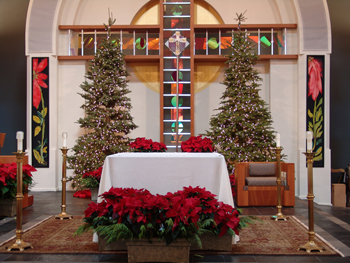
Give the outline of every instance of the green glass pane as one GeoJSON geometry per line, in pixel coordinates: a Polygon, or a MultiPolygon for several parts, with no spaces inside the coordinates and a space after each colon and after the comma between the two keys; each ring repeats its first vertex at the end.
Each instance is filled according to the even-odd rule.
{"type": "Polygon", "coordinates": [[[171,11],[172,15],[177,16],[182,15],[182,9],[183,9],[181,5],[174,5],[176,6],[172,7],[171,11]]]}
{"type": "Polygon", "coordinates": [[[216,49],[220,46],[219,45],[216,38],[214,37],[210,38],[208,41],[208,45],[210,49],[216,49]]]}
{"type": "MultiPolygon", "coordinates": [[[[176,96],[172,98],[171,102],[174,107],[176,107],[176,96]]],[[[178,104],[179,102],[179,106],[180,108],[183,104],[183,98],[179,98],[178,104]]]]}
{"type": "Polygon", "coordinates": [[[146,42],[144,38],[138,38],[135,43],[136,44],[136,48],[139,49],[145,49],[146,45],[146,42]]]}
{"type": "MultiPolygon", "coordinates": [[[[172,81],[177,81],[176,78],[177,74],[176,71],[174,71],[171,76],[172,81]]],[[[179,80],[180,82],[183,78],[183,74],[180,70],[179,72],[179,80]]]]}
{"type": "MultiPolygon", "coordinates": [[[[183,130],[183,125],[180,121],[178,124],[178,131],[180,134],[183,130]]],[[[172,122],[171,128],[172,126],[172,131],[175,132],[176,132],[175,129],[176,125],[175,121],[173,124],[172,122]]]]}

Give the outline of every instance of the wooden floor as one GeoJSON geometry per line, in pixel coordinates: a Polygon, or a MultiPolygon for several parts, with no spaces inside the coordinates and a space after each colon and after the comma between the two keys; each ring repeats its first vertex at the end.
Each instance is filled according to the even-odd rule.
{"type": "MultiPolygon", "coordinates": [[[[344,208],[327,206],[323,206],[315,204],[314,208],[315,228],[315,232],[319,234],[336,247],[346,257],[312,256],[279,256],[239,255],[206,255],[202,258],[198,257],[191,257],[191,262],[314,262],[335,263],[350,262],[350,208],[344,208]]],[[[0,262],[38,262],[36,261],[56,262],[127,262],[127,255],[62,255],[43,254],[29,255],[24,255],[18,252],[11,254],[0,254],[0,262]]],[[[34,196],[34,205],[23,210],[23,228],[32,226],[41,219],[51,215],[58,215],[61,211],[61,192],[31,192],[34,196]]],[[[308,212],[307,201],[296,199],[296,205],[292,208],[282,208],[283,215],[294,215],[300,220],[308,225],[308,212]]],[[[75,198],[73,196],[73,192],[67,192],[67,213],[74,215],[82,214],[91,200],[75,198]]],[[[9,235],[15,235],[16,223],[15,218],[1,218],[0,223],[0,242],[9,235]]],[[[245,215],[276,215],[276,207],[250,207],[242,209],[245,215]]]]}

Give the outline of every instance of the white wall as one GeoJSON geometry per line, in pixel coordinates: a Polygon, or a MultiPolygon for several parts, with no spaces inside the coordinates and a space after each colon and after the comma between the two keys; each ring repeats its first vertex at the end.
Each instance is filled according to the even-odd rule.
{"type": "Polygon", "coordinates": [[[160,121],[159,123],[160,115],[159,109],[160,107],[160,100],[159,93],[152,90],[148,88],[136,77],[134,73],[130,67],[126,68],[131,76],[127,78],[131,81],[127,84],[129,84],[129,88],[131,92],[127,95],[131,100],[132,107],[131,114],[134,119],[134,123],[139,126],[139,127],[134,130],[130,133],[130,138],[143,137],[157,141],[159,141],[160,135],[160,121]]]}
{"type": "MultiPolygon", "coordinates": [[[[84,100],[78,93],[82,92],[80,86],[85,79],[86,65],[86,61],[83,60],[79,61],[60,61],[58,69],[58,97],[57,99],[59,103],[58,108],[58,123],[57,127],[58,133],[57,141],[58,149],[62,147],[63,140],[62,139],[62,132],[68,132],[67,144],[67,148],[72,148],[75,144],[75,140],[84,133],[84,130],[80,128],[77,121],[80,117],[84,117],[84,110],[79,107],[84,104],[84,100]]],[[[61,189],[61,185],[60,181],[62,173],[62,153],[59,149],[57,158],[58,164],[57,184],[59,189],[61,189]]],[[[73,170],[67,168],[67,177],[72,175],[73,170]]],[[[67,156],[71,155],[73,151],[68,151],[67,156]]]]}
{"type": "MultiPolygon", "coordinates": [[[[301,48],[302,36],[302,24],[297,0],[206,0],[220,15],[227,24],[236,24],[236,13],[242,13],[246,11],[246,24],[298,23],[298,29],[287,32],[287,42],[288,54],[299,54],[299,60],[281,60],[261,61],[255,66],[263,79],[260,94],[269,105],[274,122],[272,127],[281,134],[281,143],[288,157],[286,161],[296,163],[296,195],[304,199],[307,192],[305,157],[302,153],[305,149],[306,113],[306,63],[305,59],[306,55],[301,48]],[[298,35],[300,42],[296,41],[298,35]]],[[[72,147],[78,137],[82,132],[76,122],[78,118],[84,114],[80,108],[83,102],[81,97],[76,93],[81,91],[79,85],[84,81],[85,67],[85,62],[79,61],[57,61],[56,55],[68,55],[68,34],[58,30],[58,25],[96,25],[106,23],[108,18],[108,8],[112,12],[117,24],[129,24],[141,7],[149,1],[145,0],[129,0],[126,5],[124,0],[58,0],[53,32],[54,51],[48,54],[26,54],[30,56],[46,55],[50,56],[50,82],[51,88],[50,99],[51,107],[50,120],[51,124],[50,131],[50,169],[40,169],[35,176],[36,185],[34,190],[55,190],[60,188],[61,168],[61,135],[63,131],[68,132],[68,147],[72,147]]],[[[131,73],[129,87],[132,93],[128,94],[132,101],[133,108],[131,112],[135,122],[139,127],[131,133],[131,137],[143,136],[156,140],[160,139],[159,128],[159,93],[150,89],[129,69],[131,73]]],[[[223,77],[222,73],[209,87],[195,94],[195,134],[204,133],[209,127],[209,121],[214,109],[218,107],[224,87],[221,83],[223,77]]],[[[326,120],[325,135],[326,140],[325,159],[325,168],[315,168],[315,188],[316,202],[330,204],[330,171],[329,124],[326,120]]],[[[329,93],[329,59],[327,55],[325,76],[326,84],[326,94],[329,93]]],[[[329,54],[324,51],[313,52],[308,50],[308,55],[329,54]]],[[[30,67],[28,67],[28,87],[30,84],[30,67]]],[[[325,105],[325,112],[329,112],[329,103],[325,105]]],[[[29,124],[31,116],[27,115],[29,124]]]]}

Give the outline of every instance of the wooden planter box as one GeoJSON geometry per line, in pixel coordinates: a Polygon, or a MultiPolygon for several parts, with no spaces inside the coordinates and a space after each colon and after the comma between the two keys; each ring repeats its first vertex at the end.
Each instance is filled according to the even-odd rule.
{"type": "Polygon", "coordinates": [[[99,251],[126,251],[127,249],[126,241],[124,240],[118,240],[107,244],[107,239],[106,241],[105,236],[98,236],[98,239],[99,251]]]}
{"type": "Polygon", "coordinates": [[[226,251],[232,251],[232,242],[233,238],[232,236],[227,234],[220,237],[215,236],[212,232],[206,232],[199,236],[201,237],[200,238],[202,243],[202,248],[199,248],[197,244],[195,243],[191,245],[191,250],[207,250],[226,251]]]}
{"type": "Polygon", "coordinates": [[[91,188],[89,189],[91,193],[91,201],[95,201],[96,202],[98,198],[98,194],[99,188],[91,188]]]}
{"type": "Polygon", "coordinates": [[[17,200],[15,199],[0,199],[0,216],[12,217],[16,215],[17,209],[17,200]]]}
{"type": "Polygon", "coordinates": [[[165,241],[159,241],[156,239],[152,239],[152,243],[148,242],[148,240],[142,240],[137,239],[130,241],[126,241],[128,253],[128,263],[135,262],[177,262],[188,263],[190,254],[190,243],[184,239],[180,239],[176,240],[169,245],[166,245],[165,241]]]}
{"type": "MultiPolygon", "coordinates": [[[[200,249],[196,243],[190,245],[190,250],[207,250],[222,251],[226,251],[228,252],[232,251],[232,242],[233,238],[232,236],[227,234],[219,238],[212,233],[208,232],[201,235],[200,237],[202,244],[202,249],[201,247],[200,249]]],[[[104,239],[104,236],[99,236],[98,239],[99,251],[123,251],[127,250],[127,241],[123,240],[120,240],[112,242],[108,244],[107,245],[107,240],[104,239]]]]}

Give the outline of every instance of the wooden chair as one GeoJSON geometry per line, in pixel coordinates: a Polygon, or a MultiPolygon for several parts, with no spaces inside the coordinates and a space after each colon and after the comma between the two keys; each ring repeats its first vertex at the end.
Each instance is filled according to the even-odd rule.
{"type": "MultiPolygon", "coordinates": [[[[275,162],[245,162],[241,163],[237,163],[235,167],[235,201],[238,207],[251,206],[277,206],[277,185],[276,181],[277,177],[276,174],[277,166],[275,162]],[[263,171],[259,174],[259,169],[263,171]]],[[[295,206],[295,188],[294,163],[287,163],[281,162],[281,173],[286,176],[281,185],[281,202],[282,206],[295,206]]]]}
{"type": "Polygon", "coordinates": [[[6,134],[7,133],[0,133],[0,156],[1,154],[1,148],[3,147],[6,134]]]}
{"type": "Polygon", "coordinates": [[[350,179],[349,181],[350,173],[350,163],[349,163],[347,168],[345,169],[339,168],[341,169],[331,169],[331,181],[332,185],[335,184],[345,184],[345,188],[346,194],[345,192],[346,198],[345,205],[348,206],[349,206],[350,193],[350,179]]]}

